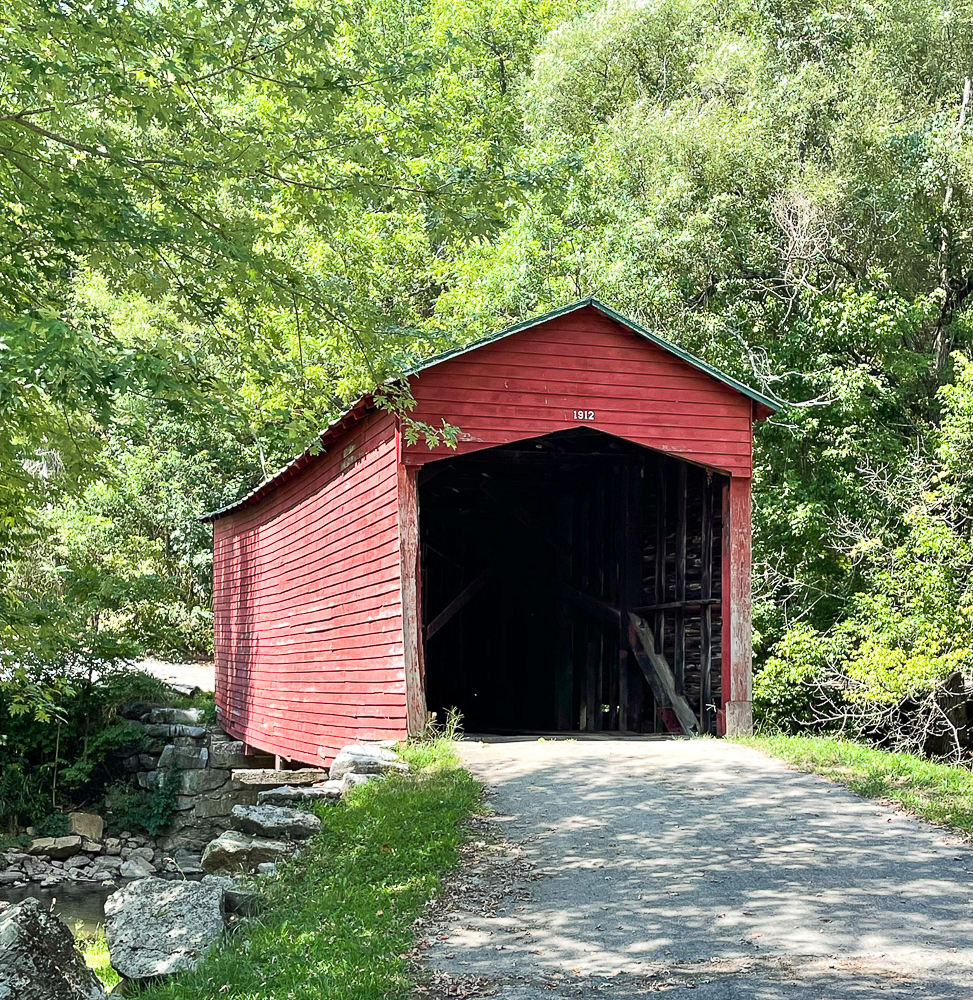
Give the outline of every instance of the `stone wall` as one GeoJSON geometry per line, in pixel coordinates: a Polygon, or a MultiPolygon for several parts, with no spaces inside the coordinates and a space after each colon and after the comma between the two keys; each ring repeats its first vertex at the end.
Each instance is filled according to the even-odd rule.
{"type": "Polygon", "coordinates": [[[214,837],[226,829],[234,805],[251,805],[256,802],[257,788],[233,779],[232,769],[273,767],[273,757],[262,753],[246,754],[242,743],[233,739],[216,727],[199,725],[196,710],[157,708],[148,713],[148,718],[141,722],[145,737],[142,751],[125,759],[122,765],[137,786],[149,790],[159,789],[168,771],[174,771],[178,779],[175,813],[167,830],[156,839],[160,849],[170,852],[179,850],[200,851],[214,837]]]}

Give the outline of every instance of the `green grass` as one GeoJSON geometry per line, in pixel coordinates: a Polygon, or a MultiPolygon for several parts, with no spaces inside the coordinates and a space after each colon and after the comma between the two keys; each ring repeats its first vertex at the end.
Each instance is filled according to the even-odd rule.
{"type": "Polygon", "coordinates": [[[344,805],[318,807],[324,825],[300,858],[279,867],[277,878],[257,880],[265,897],[265,915],[243,926],[193,971],[139,992],[141,1000],[322,1000],[393,1000],[410,996],[412,984],[405,955],[412,946],[413,922],[437,887],[443,874],[458,862],[458,850],[466,835],[466,819],[479,807],[480,787],[457,763],[449,740],[407,746],[402,754],[413,766],[413,774],[360,786],[344,805]]]}
{"type": "Polygon", "coordinates": [[[802,770],[817,773],[843,784],[864,797],[887,800],[901,804],[906,810],[931,822],[969,834],[973,833],[973,772],[962,766],[939,763],[906,753],[894,753],[851,741],[817,736],[794,736],[774,735],[749,737],[740,741],[791,763],[802,770]]]}
{"type": "Polygon", "coordinates": [[[119,976],[111,966],[109,954],[103,926],[99,925],[94,934],[76,929],[76,940],[87,966],[95,972],[107,990],[111,989],[119,980],[119,976]]]}

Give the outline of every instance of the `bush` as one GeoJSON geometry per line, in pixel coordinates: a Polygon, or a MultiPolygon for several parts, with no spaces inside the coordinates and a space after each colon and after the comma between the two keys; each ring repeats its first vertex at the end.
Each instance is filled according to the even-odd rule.
{"type": "Polygon", "coordinates": [[[829,657],[832,652],[826,639],[809,625],[798,625],[790,630],[775,648],[773,654],[755,677],[753,693],[754,723],[759,730],[795,733],[810,727],[820,728],[831,713],[823,691],[829,672],[829,657]]]}
{"type": "Polygon", "coordinates": [[[119,715],[122,708],[139,701],[166,703],[167,688],[160,680],[139,671],[111,664],[76,661],[52,665],[16,667],[0,683],[0,819],[11,834],[26,826],[57,822],[47,818],[63,807],[98,803],[114,778],[114,761],[123,754],[137,750],[143,737],[141,731],[119,715]]]}
{"type": "Polygon", "coordinates": [[[157,772],[161,776],[158,785],[152,789],[134,789],[122,781],[113,785],[105,798],[112,822],[120,829],[141,830],[154,837],[166,829],[174,813],[179,786],[179,774],[173,767],[157,772]]]}

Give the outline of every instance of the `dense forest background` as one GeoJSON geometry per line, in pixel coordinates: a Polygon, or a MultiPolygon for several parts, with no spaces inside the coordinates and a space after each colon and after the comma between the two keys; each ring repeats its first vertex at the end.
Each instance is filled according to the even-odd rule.
{"type": "Polygon", "coordinates": [[[0,19],[0,605],[1,695],[12,713],[48,718],[93,663],[124,656],[205,657],[211,648],[210,533],[196,518],[238,497],[304,447],[348,401],[433,352],[590,294],[787,405],[758,430],[755,490],[755,630],[759,711],[780,724],[917,703],[973,667],[973,451],[973,126],[968,75],[973,71],[973,3],[943,0],[751,0],[717,5],[689,0],[307,0],[228,3],[9,0],[0,19]]]}

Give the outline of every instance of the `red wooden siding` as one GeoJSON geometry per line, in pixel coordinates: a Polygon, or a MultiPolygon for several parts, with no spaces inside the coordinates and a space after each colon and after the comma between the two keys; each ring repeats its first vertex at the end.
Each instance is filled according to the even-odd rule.
{"type": "Polygon", "coordinates": [[[671,353],[624,328],[589,306],[446,360],[412,378],[417,405],[412,416],[438,426],[444,419],[461,430],[457,452],[441,447],[431,452],[423,443],[405,448],[405,463],[414,464],[581,426],[588,426],[676,456],[738,476],[751,476],[752,403],[747,397],[671,353]],[[575,410],[594,410],[594,420],[576,420],[575,410]]]}
{"type": "Polygon", "coordinates": [[[215,522],[214,552],[217,701],[225,728],[235,737],[285,757],[310,763],[331,758],[342,745],[359,739],[404,738],[407,726],[406,688],[403,643],[397,447],[394,420],[385,413],[372,413],[353,427],[308,466],[253,505],[242,508],[215,522]]]}

